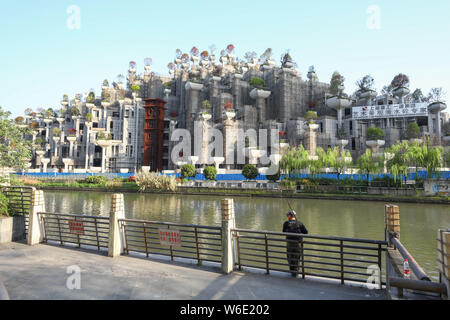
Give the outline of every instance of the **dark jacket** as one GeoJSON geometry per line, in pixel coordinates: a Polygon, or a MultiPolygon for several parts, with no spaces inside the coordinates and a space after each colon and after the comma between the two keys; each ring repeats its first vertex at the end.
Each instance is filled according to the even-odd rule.
{"type": "MultiPolygon", "coordinates": [[[[283,225],[283,231],[281,232],[287,233],[291,233],[308,234],[308,232],[306,228],[303,224],[303,223],[297,220],[288,220],[290,221],[286,221],[283,225]]],[[[299,237],[291,236],[287,236],[286,239],[289,240],[297,240],[299,241],[303,238],[299,237]]]]}

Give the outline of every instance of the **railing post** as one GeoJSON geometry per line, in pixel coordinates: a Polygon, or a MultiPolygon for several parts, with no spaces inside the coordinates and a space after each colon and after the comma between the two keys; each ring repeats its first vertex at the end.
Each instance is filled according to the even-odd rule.
{"type": "Polygon", "coordinates": [[[121,232],[120,230],[119,219],[125,219],[124,205],[123,194],[113,194],[111,201],[110,217],[109,226],[109,234],[108,257],[118,257],[123,251],[123,244],[121,232]]]}
{"type": "Polygon", "coordinates": [[[232,238],[232,229],[234,225],[234,203],[233,199],[223,199],[221,202],[222,224],[222,273],[228,274],[233,271],[234,263],[233,243],[232,238]]]}
{"type": "Polygon", "coordinates": [[[395,205],[385,205],[385,222],[386,242],[387,240],[389,246],[392,246],[391,241],[393,236],[397,238],[398,239],[400,239],[400,218],[399,207],[395,205]]]}
{"type": "Polygon", "coordinates": [[[446,285],[447,289],[447,294],[443,298],[450,300],[450,230],[446,230],[440,229],[442,230],[438,230],[438,258],[439,266],[440,282],[446,285]]]}
{"type": "Polygon", "coordinates": [[[340,263],[341,271],[340,269],[341,277],[341,285],[344,285],[345,281],[344,280],[344,249],[343,242],[344,241],[340,240],[340,263]]]}
{"type": "Polygon", "coordinates": [[[32,191],[31,206],[29,216],[29,223],[27,243],[29,245],[35,245],[43,242],[45,232],[43,223],[41,221],[38,214],[40,212],[45,212],[44,194],[42,190],[36,190],[33,186],[32,191]]]}

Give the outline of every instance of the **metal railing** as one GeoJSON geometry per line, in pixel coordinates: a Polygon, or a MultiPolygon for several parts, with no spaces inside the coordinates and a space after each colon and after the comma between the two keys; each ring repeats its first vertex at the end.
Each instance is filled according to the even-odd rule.
{"type": "Polygon", "coordinates": [[[175,257],[197,260],[199,264],[203,261],[221,263],[222,257],[222,230],[220,227],[196,225],[151,221],[128,219],[119,219],[119,224],[122,230],[125,241],[125,251],[128,255],[131,252],[136,252],[145,253],[147,257],[151,254],[166,256],[170,256],[172,262],[175,257]],[[160,229],[166,229],[175,231],[179,231],[181,240],[178,246],[171,246],[162,244],[160,240],[160,229]]]}
{"type": "Polygon", "coordinates": [[[232,232],[235,239],[237,258],[236,264],[240,270],[245,267],[265,270],[267,274],[274,271],[293,273],[301,275],[303,279],[308,276],[338,279],[343,285],[346,281],[367,282],[375,265],[379,271],[378,275],[380,287],[385,283],[382,277],[382,252],[386,251],[387,242],[373,240],[293,234],[267,231],[259,231],[244,229],[233,229],[232,232]],[[291,255],[297,253],[297,264],[294,258],[294,263],[288,262],[287,255],[289,249],[287,248],[289,242],[291,247],[298,244],[298,252],[289,252],[291,255]],[[296,239],[300,236],[300,240],[287,240],[287,236],[296,239]]]}
{"type": "Polygon", "coordinates": [[[2,187],[2,193],[7,197],[9,206],[11,209],[13,215],[20,215],[24,216],[25,226],[25,237],[28,231],[29,218],[29,214],[31,206],[32,196],[32,187],[26,187],[9,186],[5,187],[2,187]]]}
{"type": "Polygon", "coordinates": [[[44,227],[44,242],[54,241],[58,242],[62,245],[69,243],[81,246],[97,247],[99,251],[103,248],[108,248],[109,240],[109,217],[103,217],[65,214],[40,212],[38,214],[44,227]]]}

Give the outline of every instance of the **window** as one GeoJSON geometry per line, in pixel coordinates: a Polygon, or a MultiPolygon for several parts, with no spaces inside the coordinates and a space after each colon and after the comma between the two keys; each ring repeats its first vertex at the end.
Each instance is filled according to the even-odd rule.
{"type": "Polygon", "coordinates": [[[128,118],[129,116],[129,110],[125,110],[125,116],[123,117],[128,118]]]}
{"type": "Polygon", "coordinates": [[[114,123],[112,120],[110,123],[110,129],[113,129],[114,125],[114,123]]]}
{"type": "Polygon", "coordinates": [[[130,157],[134,156],[133,155],[133,146],[130,146],[130,157]]]}
{"type": "Polygon", "coordinates": [[[120,113],[118,112],[113,112],[112,115],[112,117],[116,117],[119,118],[120,117],[120,113]]]}
{"type": "Polygon", "coordinates": [[[131,139],[132,139],[132,134],[130,131],[128,134],[128,138],[131,139]]]}

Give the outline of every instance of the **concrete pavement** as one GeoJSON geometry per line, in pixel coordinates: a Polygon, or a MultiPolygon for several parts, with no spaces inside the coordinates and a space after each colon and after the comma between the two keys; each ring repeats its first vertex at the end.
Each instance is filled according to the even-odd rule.
{"type": "MultiPolygon", "coordinates": [[[[114,259],[107,257],[107,253],[82,249],[43,244],[31,247],[21,243],[0,244],[0,277],[8,291],[10,299],[90,299],[113,300],[117,299],[148,300],[217,300],[221,299],[232,300],[315,300],[328,299],[335,300],[386,299],[385,292],[356,287],[344,286],[333,283],[324,283],[311,280],[294,279],[288,276],[268,275],[253,273],[234,272],[230,275],[223,275],[218,266],[198,266],[184,262],[175,262],[130,256],[122,256],[114,259]],[[67,273],[70,266],[78,266],[81,271],[80,283],[82,287],[78,290],[71,290],[66,286],[68,279],[73,280],[73,274],[67,273]]],[[[68,281],[73,284],[77,281],[68,281]]],[[[72,267],[73,271],[78,267],[72,267]]]]}

